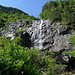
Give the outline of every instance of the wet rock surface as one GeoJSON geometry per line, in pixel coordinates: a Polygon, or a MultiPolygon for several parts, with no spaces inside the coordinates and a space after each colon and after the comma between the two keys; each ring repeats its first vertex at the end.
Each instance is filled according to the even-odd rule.
{"type": "Polygon", "coordinates": [[[73,48],[71,43],[68,42],[69,39],[72,35],[72,33],[67,25],[62,25],[59,23],[55,23],[55,22],[53,23],[48,20],[33,20],[31,24],[29,24],[27,20],[27,23],[25,19],[25,22],[23,19],[20,23],[20,21],[14,22],[9,22],[9,24],[5,26],[7,27],[1,31],[1,36],[9,38],[11,38],[11,40],[12,40],[18,36],[20,36],[22,39],[25,44],[26,42],[25,46],[29,47],[30,49],[30,47],[35,48],[39,48],[40,50],[49,49],[49,51],[56,50],[60,51],[60,50],[64,49],[68,51],[68,50],[72,50],[75,48],[73,48]],[[16,34],[18,30],[25,30],[21,33],[17,33],[19,34],[17,36],[16,34]]]}

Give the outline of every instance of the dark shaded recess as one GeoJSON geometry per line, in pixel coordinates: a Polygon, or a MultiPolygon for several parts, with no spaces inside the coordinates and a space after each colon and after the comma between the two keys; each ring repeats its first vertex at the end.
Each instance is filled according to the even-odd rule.
{"type": "Polygon", "coordinates": [[[59,22],[63,19],[60,18],[54,18],[52,21],[51,25],[54,23],[59,22]]]}
{"type": "Polygon", "coordinates": [[[44,46],[48,44],[50,42],[44,42],[43,45],[44,46]]]}
{"type": "Polygon", "coordinates": [[[30,34],[26,32],[26,33],[21,35],[21,37],[23,41],[23,46],[30,48],[32,45],[31,38],[30,40],[31,36],[29,35],[30,34]]]}
{"type": "MultiPolygon", "coordinates": [[[[68,65],[67,64],[67,62],[63,60],[64,55],[63,54],[64,50],[65,51],[67,50],[64,49],[60,50],[60,51],[55,53],[55,57],[57,57],[56,60],[58,64],[60,63],[68,65]]],[[[68,54],[67,53],[66,57],[67,55],[70,60],[70,58],[68,54]]]]}
{"type": "Polygon", "coordinates": [[[66,71],[70,72],[75,73],[75,57],[71,56],[71,58],[68,54],[64,55],[63,52],[67,50],[63,49],[62,50],[56,53],[55,52],[56,62],[58,64],[62,63],[61,64],[67,65],[65,69],[66,71]],[[67,56],[69,60],[67,63],[64,59],[63,61],[63,59],[64,56],[67,56]]]}
{"type": "Polygon", "coordinates": [[[70,29],[74,29],[75,31],[75,22],[71,22],[73,23],[68,23],[70,29]]]}
{"type": "MultiPolygon", "coordinates": [[[[67,70],[70,71],[75,70],[75,57],[71,57],[70,59],[69,57],[69,62],[67,64],[67,70]]],[[[73,71],[74,72],[75,74],[75,71],[73,71]]]]}
{"type": "Polygon", "coordinates": [[[71,32],[71,28],[69,26],[68,29],[65,31],[60,32],[60,35],[72,34],[69,32],[71,32]]]}
{"type": "Polygon", "coordinates": [[[47,33],[47,30],[45,30],[44,33],[47,33]]]}
{"type": "Polygon", "coordinates": [[[31,22],[28,21],[26,21],[26,25],[27,25],[31,22]]]}
{"type": "Polygon", "coordinates": [[[54,23],[55,22],[59,22],[63,19],[59,18],[54,18],[52,22],[54,23]]]}
{"type": "Polygon", "coordinates": [[[5,26],[6,21],[5,20],[0,18],[0,28],[5,26]]]}

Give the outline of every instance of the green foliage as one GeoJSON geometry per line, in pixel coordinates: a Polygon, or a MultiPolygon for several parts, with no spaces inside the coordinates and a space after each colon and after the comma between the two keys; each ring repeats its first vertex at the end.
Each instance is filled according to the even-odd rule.
{"type": "Polygon", "coordinates": [[[23,45],[22,39],[19,37],[17,37],[12,41],[18,45],[23,45]]]}
{"type": "Polygon", "coordinates": [[[0,27],[3,27],[6,23],[6,22],[10,21],[8,22],[16,22],[16,20],[22,19],[26,19],[35,20],[33,19],[37,20],[40,19],[33,16],[30,16],[26,13],[25,13],[22,11],[18,9],[10,7],[5,7],[0,5],[0,27]]]}
{"type": "Polygon", "coordinates": [[[75,0],[54,0],[56,1],[51,1],[45,4],[42,9],[42,13],[40,15],[41,18],[44,19],[49,19],[54,22],[58,22],[56,21],[63,23],[61,24],[66,24],[70,26],[70,28],[74,29],[75,27],[75,0]]]}
{"type": "Polygon", "coordinates": [[[23,12],[23,14],[27,15],[29,14],[25,13],[22,11],[16,8],[11,7],[7,7],[3,6],[0,5],[0,11],[3,12],[7,13],[11,13],[15,14],[16,13],[22,14],[23,12]]]}
{"type": "Polygon", "coordinates": [[[27,23],[25,24],[28,25],[32,24],[32,20],[34,19],[29,18],[31,19],[28,19],[23,22],[27,23]]]}
{"type": "Polygon", "coordinates": [[[30,25],[26,25],[24,28],[32,27],[30,25]]]}
{"type": "MultiPolygon", "coordinates": [[[[75,47],[75,36],[74,34],[71,38],[70,36],[69,42],[73,44],[75,47]]],[[[75,56],[75,50],[74,50],[70,52],[67,52],[67,54],[69,54],[73,56],[74,58],[75,56]]]]}
{"type": "Polygon", "coordinates": [[[62,74],[64,75],[74,75],[74,74],[69,72],[65,72],[65,73],[62,74]]]}
{"type": "Polygon", "coordinates": [[[74,45],[75,45],[75,35],[73,36],[68,40],[74,45]]]}
{"type": "Polygon", "coordinates": [[[19,45],[15,42],[13,42],[7,39],[0,39],[0,74],[3,75],[26,75],[24,74],[29,75],[40,75],[41,73],[38,68],[37,68],[35,64],[33,64],[36,58],[38,58],[38,51],[36,50],[29,49],[25,49],[25,48],[19,45]]]}
{"type": "Polygon", "coordinates": [[[60,65],[56,64],[56,60],[54,59],[54,55],[51,54],[55,52],[56,51],[49,52],[49,54],[48,56],[48,52],[45,52],[43,56],[41,56],[40,51],[35,49],[31,49],[25,48],[21,46],[22,42],[22,39],[19,37],[17,37],[17,38],[13,40],[7,39],[4,38],[0,39],[0,74],[3,75],[44,75],[45,72],[46,74],[47,75],[51,75],[55,74],[54,75],[58,74],[56,70],[57,70],[56,68],[60,65]]]}
{"type": "Polygon", "coordinates": [[[20,30],[20,28],[17,32],[17,34],[21,34],[22,33],[26,31],[24,30],[20,30]]]}
{"type": "Polygon", "coordinates": [[[75,50],[72,51],[67,53],[73,56],[74,58],[75,56],[75,50]]]}
{"type": "Polygon", "coordinates": [[[41,18],[48,19],[50,17],[50,13],[47,9],[46,11],[42,12],[40,15],[41,18]]]}
{"type": "Polygon", "coordinates": [[[4,19],[0,18],[0,27],[6,26],[5,25],[6,21],[4,19]]]}

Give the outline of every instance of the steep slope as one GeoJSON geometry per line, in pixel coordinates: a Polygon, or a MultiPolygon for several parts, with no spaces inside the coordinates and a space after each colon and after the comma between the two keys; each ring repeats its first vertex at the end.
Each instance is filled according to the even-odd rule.
{"type": "Polygon", "coordinates": [[[28,15],[28,14],[24,12],[19,9],[11,7],[7,7],[3,6],[0,5],[0,13],[4,12],[7,13],[11,13],[15,14],[16,13],[28,15]]]}
{"type": "Polygon", "coordinates": [[[0,27],[4,26],[6,22],[10,21],[11,22],[16,22],[16,20],[21,19],[29,19],[33,20],[34,19],[39,19],[33,16],[31,16],[24,12],[16,8],[9,7],[1,6],[0,4],[0,27]]]}
{"type": "Polygon", "coordinates": [[[28,22],[28,20],[21,20],[21,22],[17,21],[19,22],[14,22],[16,23],[10,22],[7,26],[6,24],[6,28],[1,31],[1,35],[4,37],[11,38],[11,40],[12,40],[18,36],[20,36],[22,38],[24,45],[24,46],[28,47],[32,48],[31,47],[39,49],[38,48],[41,50],[43,50],[47,49],[51,51],[54,50],[60,51],[61,50],[68,50],[66,51],[74,50],[75,48],[71,46],[73,45],[68,41],[69,39],[72,35],[72,33],[68,26],[69,25],[62,25],[59,23],[55,23],[55,22],[53,23],[48,20],[35,20],[31,22],[28,22]]]}
{"type": "Polygon", "coordinates": [[[49,19],[54,22],[56,21],[57,22],[61,22],[62,24],[69,25],[71,29],[72,28],[75,28],[75,0],[54,0],[56,1],[51,1],[45,4],[42,9],[42,13],[40,15],[41,18],[44,19],[49,19]]]}

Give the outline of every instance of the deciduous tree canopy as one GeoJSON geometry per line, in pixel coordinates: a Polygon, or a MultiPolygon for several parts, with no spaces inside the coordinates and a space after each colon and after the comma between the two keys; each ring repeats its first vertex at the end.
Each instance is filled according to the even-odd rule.
{"type": "Polygon", "coordinates": [[[42,13],[40,15],[41,18],[44,19],[49,19],[54,22],[54,21],[59,22],[61,22],[63,24],[68,24],[71,26],[69,27],[74,27],[75,21],[75,0],[54,0],[56,1],[51,1],[45,4],[42,9],[42,13]]]}

